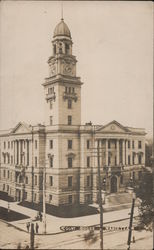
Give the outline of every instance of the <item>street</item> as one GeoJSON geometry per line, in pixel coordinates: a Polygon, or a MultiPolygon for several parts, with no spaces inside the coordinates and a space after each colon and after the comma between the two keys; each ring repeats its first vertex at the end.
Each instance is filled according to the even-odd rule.
{"type": "MultiPolygon", "coordinates": [[[[35,235],[35,248],[42,249],[99,249],[99,231],[95,231],[95,236],[96,242],[91,243],[91,240],[84,241],[84,235],[88,234],[88,231],[73,231],[75,232],[70,232],[53,235],[35,235]]],[[[28,233],[20,231],[12,226],[8,226],[5,222],[0,221],[0,245],[1,249],[12,249],[17,248],[20,243],[23,250],[29,244],[30,236],[28,233]]],[[[127,245],[128,229],[127,231],[104,232],[104,249],[127,249],[127,245]]],[[[131,244],[131,248],[136,250],[141,249],[147,250],[152,248],[152,232],[141,231],[143,232],[134,231],[132,236],[135,236],[135,241],[137,242],[131,244]]],[[[128,226],[129,220],[125,220],[123,221],[106,224],[106,226],[113,226],[117,227],[119,226],[123,227],[128,226]]]]}

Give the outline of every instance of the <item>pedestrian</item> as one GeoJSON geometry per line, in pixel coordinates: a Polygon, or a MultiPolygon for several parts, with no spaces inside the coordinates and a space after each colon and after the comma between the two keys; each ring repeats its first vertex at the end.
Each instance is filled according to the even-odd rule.
{"type": "Polygon", "coordinates": [[[38,223],[36,223],[36,234],[38,234],[38,231],[39,227],[38,223]]]}
{"type": "Polygon", "coordinates": [[[27,228],[28,233],[29,232],[30,224],[30,222],[27,222],[26,226],[27,228]]]}
{"type": "Polygon", "coordinates": [[[40,218],[40,222],[42,222],[42,213],[40,211],[39,216],[40,218]]]}

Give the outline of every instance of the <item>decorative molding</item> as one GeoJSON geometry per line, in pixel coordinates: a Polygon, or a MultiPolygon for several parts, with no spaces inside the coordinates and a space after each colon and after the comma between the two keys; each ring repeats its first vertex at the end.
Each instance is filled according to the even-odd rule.
{"type": "Polygon", "coordinates": [[[75,154],[71,152],[71,153],[66,154],[66,157],[69,157],[74,159],[76,155],[75,154]]]}
{"type": "Polygon", "coordinates": [[[48,103],[48,100],[53,101],[55,101],[56,97],[55,91],[54,93],[48,94],[46,94],[46,99],[48,103]]]}
{"type": "Polygon", "coordinates": [[[64,92],[63,99],[64,97],[64,101],[68,99],[74,100],[76,103],[78,98],[76,93],[68,93],[64,92]]]}

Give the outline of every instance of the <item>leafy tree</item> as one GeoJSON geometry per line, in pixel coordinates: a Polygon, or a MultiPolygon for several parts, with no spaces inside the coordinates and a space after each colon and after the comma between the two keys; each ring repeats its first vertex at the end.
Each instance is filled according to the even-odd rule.
{"type": "Polygon", "coordinates": [[[154,214],[153,203],[153,176],[151,172],[146,170],[142,175],[142,177],[138,185],[138,187],[134,188],[137,190],[135,190],[137,198],[139,198],[140,202],[139,207],[139,224],[151,230],[152,228],[153,218],[154,214]]]}

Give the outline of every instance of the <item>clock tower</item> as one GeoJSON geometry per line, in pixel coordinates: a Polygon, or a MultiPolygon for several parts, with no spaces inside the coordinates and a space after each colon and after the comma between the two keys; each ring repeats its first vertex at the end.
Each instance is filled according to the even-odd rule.
{"type": "Polygon", "coordinates": [[[81,125],[81,86],[82,84],[79,77],[76,77],[76,65],[77,61],[75,56],[72,53],[72,44],[73,44],[70,31],[63,19],[61,21],[55,28],[52,42],[52,56],[48,58],[49,72],[49,77],[45,78],[45,83],[43,84],[45,92],[45,121],[46,125],[81,125]]]}

